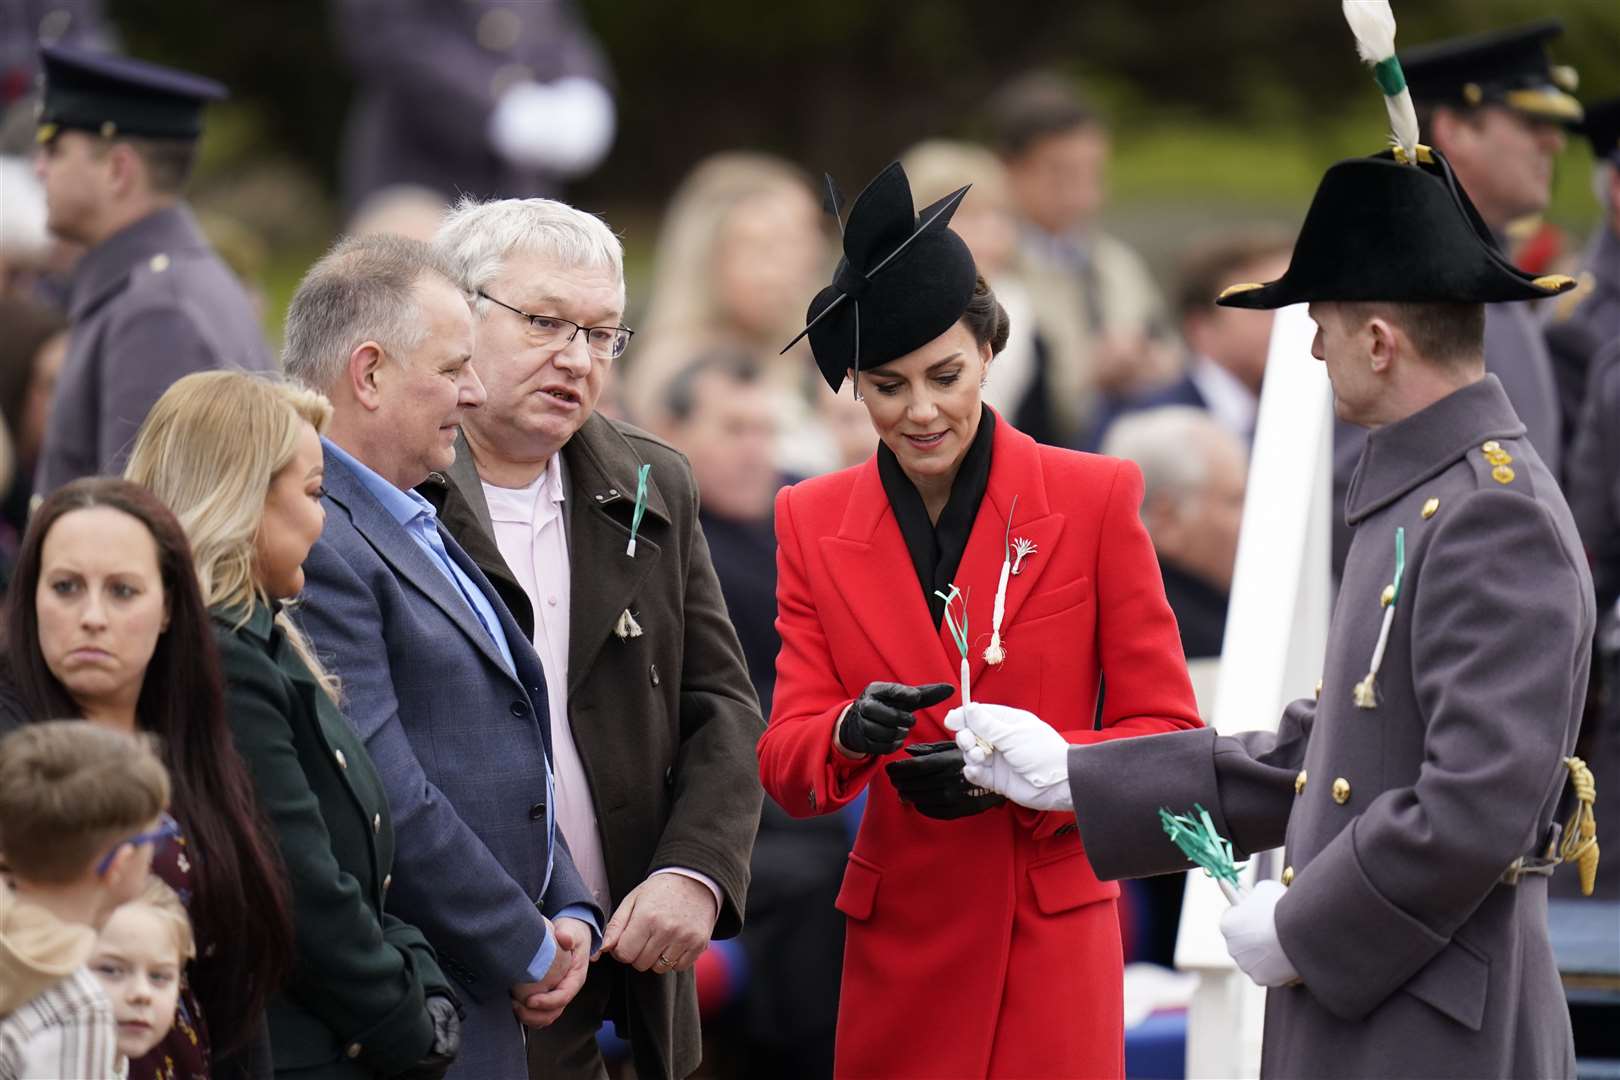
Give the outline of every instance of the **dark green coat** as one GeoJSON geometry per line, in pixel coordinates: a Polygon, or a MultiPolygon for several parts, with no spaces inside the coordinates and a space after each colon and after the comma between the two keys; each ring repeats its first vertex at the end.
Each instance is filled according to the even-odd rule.
{"type": "Polygon", "coordinates": [[[287,869],[296,929],[296,958],[292,977],[268,1008],[276,1074],[351,1079],[399,1072],[426,1054],[433,1034],[424,999],[431,992],[451,996],[450,988],[422,934],[383,910],[394,852],[394,837],[384,790],[364,746],[273,622],[273,610],[260,604],[239,627],[241,609],[213,611],[226,684],[226,710],[236,743],[247,764],[287,869]]]}

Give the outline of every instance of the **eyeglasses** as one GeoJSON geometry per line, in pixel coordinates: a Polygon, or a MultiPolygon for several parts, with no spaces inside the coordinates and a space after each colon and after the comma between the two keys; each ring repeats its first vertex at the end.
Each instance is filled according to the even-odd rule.
{"type": "Polygon", "coordinates": [[[602,359],[614,359],[623,354],[634,331],[626,327],[610,327],[606,326],[588,327],[557,316],[533,314],[498,300],[479,290],[478,296],[523,317],[528,321],[539,343],[548,346],[567,347],[581,331],[585,333],[588,350],[592,356],[602,359]]]}
{"type": "Polygon", "coordinates": [[[164,839],[175,838],[181,835],[180,826],[172,816],[165,812],[160,815],[157,827],[152,830],[137,834],[121,841],[105,854],[96,867],[96,876],[101,876],[106,873],[118,851],[126,846],[139,846],[145,844],[156,844],[164,839]]]}

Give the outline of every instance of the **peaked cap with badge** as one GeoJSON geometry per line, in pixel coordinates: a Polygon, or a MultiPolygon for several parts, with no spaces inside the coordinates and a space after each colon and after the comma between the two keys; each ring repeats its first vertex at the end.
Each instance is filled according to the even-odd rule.
{"type": "MultiPolygon", "coordinates": [[[[878,174],[855,199],[842,226],[844,251],[831,284],[813,297],[807,313],[807,326],[788,346],[808,334],[818,368],[835,393],[849,372],[875,367],[910,353],[947,331],[966,312],[978,274],[967,246],[947,225],[969,187],[962,187],[917,213],[914,209],[911,190],[903,167],[895,161],[878,174]]],[[[837,192],[828,179],[833,213],[839,213],[837,192]]]]}
{"type": "Polygon", "coordinates": [[[1402,51],[1399,58],[1414,99],[1421,103],[1473,107],[1493,103],[1532,117],[1572,126],[1582,119],[1582,105],[1572,95],[1579,83],[1574,68],[1550,63],[1546,45],[1564,32],[1562,21],[1548,18],[1513,28],[1439,41],[1402,51]]]}
{"type": "Polygon", "coordinates": [[[225,86],[208,78],[127,57],[64,46],[46,46],[41,49],[44,90],[39,108],[37,140],[45,144],[61,130],[83,130],[109,137],[129,135],[157,138],[196,139],[202,134],[205,105],[227,98],[225,86]]]}
{"type": "Polygon", "coordinates": [[[1575,280],[1563,275],[1532,275],[1518,269],[1502,252],[1441,153],[1419,145],[1413,166],[1398,149],[1336,163],[1324,175],[1302,226],[1287,272],[1277,282],[1236,284],[1225,289],[1216,302],[1227,307],[1269,309],[1311,301],[1364,302],[1368,301],[1489,303],[1538,299],[1573,289],[1575,280]]]}
{"type": "MultiPolygon", "coordinates": [[[[171,196],[155,199],[152,212],[94,243],[75,267],[69,300],[70,346],[53,398],[35,481],[35,496],[44,496],[80,476],[121,471],[137,430],[154,401],[178,378],[196,371],[224,368],[271,370],[275,367],[258,315],[241,284],[213,250],[185,202],[171,196]]],[[[42,48],[45,81],[36,138],[47,145],[64,130],[84,131],[108,139],[123,136],[192,140],[200,137],[205,104],[225,98],[225,88],[212,80],[133,59],[60,46],[42,48]]],[[[70,236],[81,222],[52,222],[70,236]]]]}

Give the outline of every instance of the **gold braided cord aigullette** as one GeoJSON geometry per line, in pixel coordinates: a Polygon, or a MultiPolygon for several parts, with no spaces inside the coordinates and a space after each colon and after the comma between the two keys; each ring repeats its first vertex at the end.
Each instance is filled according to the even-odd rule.
{"type": "Polygon", "coordinates": [[[1576,806],[1565,826],[1559,857],[1561,862],[1576,862],[1579,870],[1582,896],[1591,896],[1594,890],[1600,853],[1596,835],[1595,808],[1595,780],[1589,768],[1581,758],[1572,756],[1564,759],[1564,764],[1569,771],[1576,796],[1576,806]]]}

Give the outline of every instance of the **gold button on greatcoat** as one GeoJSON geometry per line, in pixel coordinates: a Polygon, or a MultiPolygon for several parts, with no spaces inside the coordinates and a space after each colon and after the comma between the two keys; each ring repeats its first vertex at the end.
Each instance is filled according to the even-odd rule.
{"type": "Polygon", "coordinates": [[[336,760],[341,769],[347,770],[348,766],[346,757],[341,749],[334,751],[336,760]]]}
{"type": "Polygon", "coordinates": [[[1342,805],[1348,801],[1351,791],[1349,782],[1342,776],[1333,781],[1331,793],[1335,802],[1342,805]]]}
{"type": "Polygon", "coordinates": [[[1294,783],[1294,789],[1297,795],[1301,795],[1305,789],[1307,781],[1307,770],[1302,769],[1297,774],[1294,783]]]}
{"type": "Polygon", "coordinates": [[[382,885],[383,890],[386,892],[391,886],[392,879],[391,874],[387,874],[383,880],[382,885]]]}
{"type": "Polygon", "coordinates": [[[169,256],[163,253],[159,253],[151,257],[149,264],[151,270],[156,273],[162,273],[168,269],[171,261],[169,256]]]}
{"type": "Polygon", "coordinates": [[[1498,483],[1505,484],[1511,483],[1514,479],[1516,474],[1512,468],[1506,465],[1496,465],[1492,471],[1492,476],[1498,483]]]}
{"type": "Polygon", "coordinates": [[[1421,512],[1424,519],[1432,518],[1438,510],[1440,505],[1439,499],[1431,497],[1424,504],[1421,512]]]}
{"type": "Polygon", "coordinates": [[[1499,452],[1501,448],[1499,442],[1491,440],[1484,443],[1481,448],[1484,453],[1489,454],[1499,452]]]}
{"type": "Polygon", "coordinates": [[[1283,871],[1281,877],[1281,882],[1285,887],[1290,886],[1294,876],[1294,870],[1292,866],[1286,866],[1283,871]]]}
{"type": "Polygon", "coordinates": [[[362,1052],[362,1047],[360,1043],[356,1042],[351,1044],[346,1048],[345,1053],[348,1058],[353,1059],[358,1058],[362,1052]]]}
{"type": "Polygon", "coordinates": [[[380,813],[375,813],[372,824],[374,833],[380,832],[380,828],[381,822],[380,813]]]}

